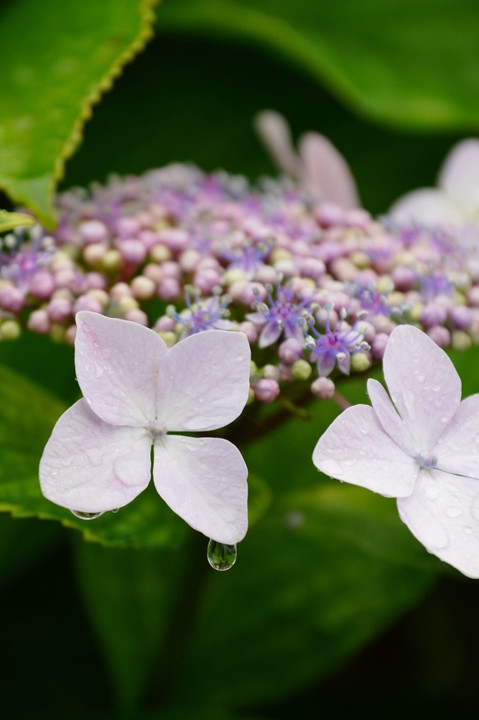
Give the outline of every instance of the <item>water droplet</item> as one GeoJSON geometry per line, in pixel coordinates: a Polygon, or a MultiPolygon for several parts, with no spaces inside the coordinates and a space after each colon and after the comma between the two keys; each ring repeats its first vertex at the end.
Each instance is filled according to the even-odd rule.
{"type": "Polygon", "coordinates": [[[439,494],[439,492],[436,486],[431,484],[432,485],[427,485],[425,491],[426,495],[429,500],[436,500],[439,494]]]}
{"type": "Polygon", "coordinates": [[[460,516],[462,513],[462,509],[458,507],[454,506],[452,506],[446,510],[446,515],[451,518],[455,518],[460,516]]]}
{"type": "Polygon", "coordinates": [[[119,512],[120,508],[114,508],[116,509],[112,509],[111,512],[115,514],[119,512]]]}
{"type": "Polygon", "coordinates": [[[104,514],[102,512],[92,513],[85,512],[81,511],[71,510],[71,513],[76,517],[83,520],[93,520],[99,517],[104,514]]]}
{"type": "Polygon", "coordinates": [[[237,549],[236,545],[229,545],[217,542],[211,539],[208,544],[207,553],[207,558],[210,565],[213,569],[220,571],[226,571],[233,567],[237,558],[237,549]]]}

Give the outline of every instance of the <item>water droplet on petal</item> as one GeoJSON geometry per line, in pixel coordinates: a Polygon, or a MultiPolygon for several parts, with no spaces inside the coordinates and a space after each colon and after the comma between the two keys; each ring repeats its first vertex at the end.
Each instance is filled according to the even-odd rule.
{"type": "Polygon", "coordinates": [[[227,545],[210,539],[207,548],[207,558],[209,563],[212,568],[218,571],[226,571],[233,567],[237,558],[237,549],[236,545],[227,545]]]}
{"type": "Polygon", "coordinates": [[[93,520],[103,515],[103,512],[90,513],[81,511],[71,510],[71,513],[76,517],[83,520],[93,520]]]}

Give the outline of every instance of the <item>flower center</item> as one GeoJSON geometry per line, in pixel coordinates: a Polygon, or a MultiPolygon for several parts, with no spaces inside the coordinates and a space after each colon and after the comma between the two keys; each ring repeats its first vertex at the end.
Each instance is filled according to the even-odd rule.
{"type": "Polygon", "coordinates": [[[150,422],[147,429],[149,434],[154,439],[164,436],[168,432],[166,427],[160,420],[156,419],[150,422]]]}
{"type": "Polygon", "coordinates": [[[415,457],[421,468],[425,469],[429,469],[435,467],[437,463],[437,458],[428,451],[422,451],[415,457]]]}

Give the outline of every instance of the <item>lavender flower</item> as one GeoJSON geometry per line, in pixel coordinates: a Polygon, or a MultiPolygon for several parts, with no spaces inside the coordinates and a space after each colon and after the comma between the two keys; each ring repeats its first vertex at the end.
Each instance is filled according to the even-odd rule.
{"type": "Polygon", "coordinates": [[[336,364],[342,373],[349,374],[350,370],[351,355],[362,350],[368,350],[369,346],[364,340],[364,335],[357,330],[356,323],[351,327],[347,325],[342,331],[347,312],[343,309],[340,316],[340,320],[335,329],[331,329],[330,315],[328,311],[324,335],[319,333],[313,326],[308,327],[313,336],[308,336],[307,345],[311,352],[313,358],[317,359],[317,369],[320,377],[328,377],[333,370],[336,364]]]}

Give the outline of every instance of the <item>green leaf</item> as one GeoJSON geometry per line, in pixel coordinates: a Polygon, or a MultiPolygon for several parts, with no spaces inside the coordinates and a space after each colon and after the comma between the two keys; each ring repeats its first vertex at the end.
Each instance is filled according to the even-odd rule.
{"type": "Polygon", "coordinates": [[[130,708],[134,706],[150,674],[153,661],[157,658],[166,634],[169,632],[168,622],[174,604],[178,597],[179,583],[185,560],[184,553],[148,550],[112,550],[88,543],[77,543],[77,578],[90,616],[112,677],[118,699],[122,707],[130,708]]]}
{"type": "Polygon", "coordinates": [[[0,210],[0,233],[12,230],[12,229],[23,226],[29,226],[33,225],[35,221],[31,216],[21,213],[9,212],[4,210],[0,210]]]}
{"type": "Polygon", "coordinates": [[[475,0],[430,0],[374,0],[368,3],[346,0],[333,3],[279,0],[169,0],[158,10],[159,32],[187,32],[243,39],[279,53],[308,72],[346,102],[361,112],[391,125],[424,129],[461,128],[477,128],[479,123],[477,109],[477,77],[479,73],[479,50],[477,42],[477,8],[475,0]]]}
{"type": "Polygon", "coordinates": [[[83,125],[90,116],[92,107],[111,86],[123,68],[144,46],[150,36],[154,16],[152,8],[157,0],[104,0],[94,3],[71,0],[66,3],[49,0],[39,3],[34,0],[17,0],[4,4],[0,13],[0,46],[2,50],[0,121],[0,185],[15,201],[26,205],[46,224],[52,224],[54,216],[52,202],[56,181],[62,177],[65,161],[73,153],[80,141],[83,125]]]}
{"type": "Polygon", "coordinates": [[[0,366],[0,406],[2,410],[0,421],[0,511],[9,511],[16,517],[37,517],[59,521],[64,525],[81,531],[86,539],[108,545],[123,547],[151,546],[156,547],[171,546],[178,547],[183,541],[189,529],[166,505],[151,486],[132,503],[117,513],[109,513],[93,521],[82,521],[67,511],[47,501],[41,494],[38,479],[38,467],[43,448],[56,421],[67,406],[52,394],[8,368],[0,366]]]}
{"type": "Polygon", "coordinates": [[[431,586],[440,562],[425,552],[399,521],[394,502],[352,487],[329,484],[318,479],[317,487],[299,492],[292,491],[278,498],[273,510],[261,523],[254,527],[239,547],[237,564],[228,573],[210,574],[199,616],[175,694],[178,701],[185,697],[220,707],[246,707],[279,699],[333,672],[337,666],[417,602],[431,586]]]}

